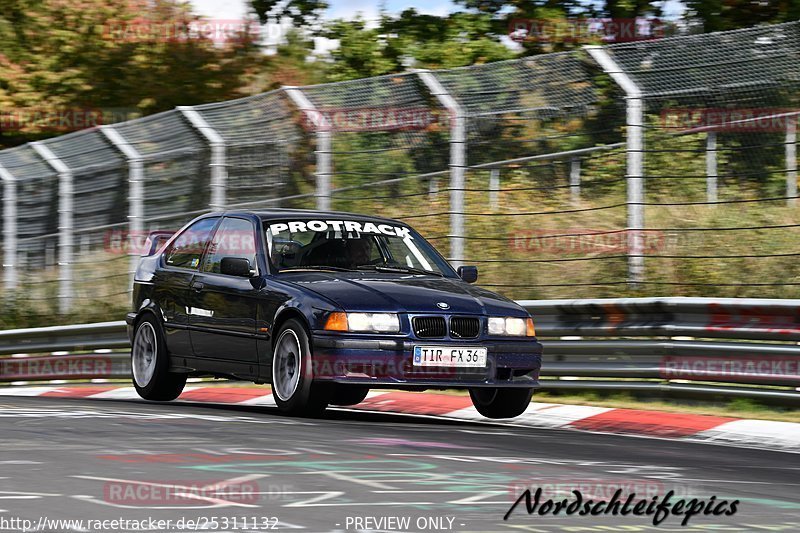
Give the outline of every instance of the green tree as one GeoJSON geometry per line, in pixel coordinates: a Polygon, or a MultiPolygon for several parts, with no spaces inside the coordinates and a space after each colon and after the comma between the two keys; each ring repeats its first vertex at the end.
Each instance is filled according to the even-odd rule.
{"type": "Polygon", "coordinates": [[[512,58],[516,54],[502,43],[497,35],[493,33],[491,17],[485,14],[457,12],[445,17],[422,15],[410,8],[396,17],[383,15],[377,28],[368,28],[363,18],[352,21],[339,20],[333,21],[326,26],[322,36],[339,41],[339,46],[331,51],[331,63],[328,69],[328,78],[332,80],[342,80],[400,72],[410,67],[427,68],[447,68],[477,64],[512,58]]]}
{"type": "Polygon", "coordinates": [[[307,27],[320,22],[321,14],[329,5],[323,0],[251,0],[250,4],[262,23],[266,23],[270,20],[278,20],[282,18],[290,18],[297,27],[307,27]]]}
{"type": "MultiPolygon", "coordinates": [[[[245,28],[238,34],[227,34],[224,42],[215,41],[215,35],[197,33],[197,24],[203,21],[192,14],[185,5],[172,0],[157,0],[153,2],[108,2],[101,0],[70,2],[55,0],[1,0],[0,8],[0,112],[8,113],[26,109],[46,110],[71,109],[127,109],[136,113],[147,114],[185,105],[228,99],[241,95],[259,64],[261,55],[249,29],[245,28]]],[[[40,129],[34,124],[28,124],[21,131],[1,132],[0,143],[13,144],[54,133],[40,129]]]]}
{"type": "Polygon", "coordinates": [[[323,62],[317,60],[313,60],[314,44],[313,40],[307,37],[306,33],[298,29],[291,29],[286,35],[283,42],[277,46],[276,53],[264,59],[265,67],[259,76],[258,86],[274,89],[284,85],[297,86],[308,85],[323,82],[326,68],[323,62]]]}
{"type": "Polygon", "coordinates": [[[776,23],[800,20],[800,0],[782,0],[761,2],[753,0],[686,0],[689,18],[698,21],[706,32],[729,30],[753,26],[766,23],[776,23]]]}
{"type": "Polygon", "coordinates": [[[385,74],[402,70],[394,59],[386,55],[386,40],[379,28],[367,28],[367,22],[360,18],[351,21],[337,20],[329,23],[322,35],[330,39],[335,39],[339,41],[339,45],[330,52],[331,60],[327,73],[329,79],[335,81],[359,78],[385,74]]]}

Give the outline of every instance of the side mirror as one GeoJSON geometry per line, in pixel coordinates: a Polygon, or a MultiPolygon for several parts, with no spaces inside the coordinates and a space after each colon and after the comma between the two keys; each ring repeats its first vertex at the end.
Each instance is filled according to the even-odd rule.
{"type": "Polygon", "coordinates": [[[248,259],[237,257],[225,257],[221,259],[220,270],[221,274],[229,275],[248,278],[252,276],[250,263],[248,259]]]}
{"type": "Polygon", "coordinates": [[[477,266],[461,266],[457,268],[457,272],[460,278],[464,281],[468,283],[474,283],[478,278],[478,270],[477,266]]]}

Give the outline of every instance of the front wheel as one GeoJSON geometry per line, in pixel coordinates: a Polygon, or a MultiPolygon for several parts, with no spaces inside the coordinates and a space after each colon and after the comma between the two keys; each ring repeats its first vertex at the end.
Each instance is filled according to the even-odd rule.
{"type": "Polygon", "coordinates": [[[131,351],[131,363],[134,386],[139,396],[146,400],[157,401],[168,401],[176,399],[181,393],[186,383],[187,374],[168,372],[169,357],[161,327],[155,317],[148,315],[137,324],[131,351]]]}
{"type": "Polygon", "coordinates": [[[501,388],[475,388],[469,390],[471,399],[474,406],[479,413],[485,417],[494,419],[505,418],[512,418],[518,416],[524,412],[530,403],[533,393],[533,389],[501,388]]]}
{"type": "Polygon", "coordinates": [[[274,398],[279,410],[295,415],[314,416],[324,411],[328,404],[330,390],[326,383],[313,383],[313,372],[309,336],[304,326],[295,318],[286,321],[277,333],[273,350],[272,373],[272,386],[274,398]]]}

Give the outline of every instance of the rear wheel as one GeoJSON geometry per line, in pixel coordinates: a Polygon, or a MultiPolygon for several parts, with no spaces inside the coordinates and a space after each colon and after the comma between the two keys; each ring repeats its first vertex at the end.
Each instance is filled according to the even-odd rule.
{"type": "Polygon", "coordinates": [[[501,418],[510,418],[518,416],[523,413],[530,403],[533,393],[533,389],[501,388],[475,388],[469,390],[471,399],[474,406],[479,413],[485,417],[494,419],[501,418]]]}
{"type": "Polygon", "coordinates": [[[312,416],[321,413],[327,407],[331,388],[325,383],[314,383],[309,337],[304,326],[297,319],[290,319],[284,323],[277,334],[273,351],[272,374],[272,386],[274,398],[279,410],[295,415],[312,416]]]}
{"type": "Polygon", "coordinates": [[[159,401],[168,401],[176,399],[181,393],[186,383],[187,374],[168,372],[169,356],[167,351],[162,328],[154,316],[147,315],[137,325],[133,341],[131,353],[131,363],[134,386],[139,396],[146,400],[159,401]]]}
{"type": "Polygon", "coordinates": [[[330,402],[331,405],[342,406],[350,406],[359,404],[365,399],[369,391],[369,388],[361,386],[349,385],[336,385],[332,392],[330,402]]]}

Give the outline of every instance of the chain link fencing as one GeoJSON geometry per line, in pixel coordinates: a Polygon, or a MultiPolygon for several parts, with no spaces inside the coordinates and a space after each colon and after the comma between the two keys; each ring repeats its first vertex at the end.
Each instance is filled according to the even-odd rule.
{"type": "Polygon", "coordinates": [[[661,295],[800,297],[796,153],[800,75],[800,23],[789,23],[734,31],[624,43],[447,70],[418,71],[305,87],[288,87],[242,99],[179,109],[0,151],[5,315],[0,319],[13,325],[38,324],[44,319],[101,319],[128,306],[131,273],[139,247],[150,230],[176,230],[196,215],[209,210],[277,207],[331,209],[383,215],[409,222],[456,264],[479,264],[480,284],[517,299],[661,295]]]}

